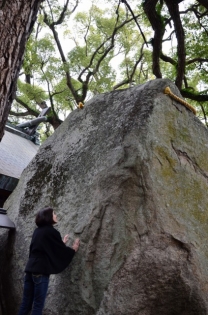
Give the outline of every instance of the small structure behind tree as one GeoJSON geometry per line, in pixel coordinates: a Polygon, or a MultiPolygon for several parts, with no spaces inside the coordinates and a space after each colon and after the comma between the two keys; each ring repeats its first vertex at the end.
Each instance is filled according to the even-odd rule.
{"type": "Polygon", "coordinates": [[[23,171],[35,155],[37,152],[39,147],[38,142],[34,143],[34,136],[29,136],[20,128],[10,125],[6,125],[5,131],[5,135],[0,143],[0,207],[2,207],[5,201],[9,196],[12,192],[16,186],[23,171]]]}
{"type": "Polygon", "coordinates": [[[42,111],[38,118],[23,123],[16,126],[7,123],[5,130],[5,134],[0,144],[0,207],[2,207],[4,202],[9,196],[16,186],[23,171],[38,151],[39,145],[39,135],[36,131],[40,123],[47,120],[46,116],[50,111],[50,107],[45,107],[42,111]]]}

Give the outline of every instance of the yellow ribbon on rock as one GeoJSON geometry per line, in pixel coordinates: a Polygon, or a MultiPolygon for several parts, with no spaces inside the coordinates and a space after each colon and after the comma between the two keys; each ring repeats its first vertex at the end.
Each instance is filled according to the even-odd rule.
{"type": "Polygon", "coordinates": [[[186,107],[194,113],[195,116],[196,114],[196,109],[194,107],[184,100],[172,93],[170,88],[168,87],[167,86],[164,90],[164,94],[166,94],[170,96],[172,98],[180,103],[186,107]]]}
{"type": "Polygon", "coordinates": [[[77,108],[82,109],[84,108],[84,104],[81,102],[79,102],[77,106],[77,108]]]}

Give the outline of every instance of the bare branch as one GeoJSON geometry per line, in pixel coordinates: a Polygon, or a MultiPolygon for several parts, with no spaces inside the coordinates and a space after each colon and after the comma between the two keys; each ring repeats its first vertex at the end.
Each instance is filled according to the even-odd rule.
{"type": "MultiPolygon", "coordinates": [[[[63,121],[60,119],[59,118],[55,110],[54,102],[53,99],[53,95],[55,95],[51,93],[50,87],[50,83],[47,77],[45,76],[45,79],[47,83],[48,93],[49,95],[50,103],[53,115],[49,115],[48,117],[48,121],[53,127],[55,130],[63,121]]],[[[43,72],[44,76],[45,74],[42,66],[41,71],[43,72]]]]}
{"type": "Polygon", "coordinates": [[[53,12],[50,2],[47,0],[48,5],[50,10],[51,18],[52,16],[52,21],[54,21],[53,14],[53,12]]]}
{"type": "MultiPolygon", "coordinates": [[[[47,24],[53,25],[53,26],[62,24],[66,16],[67,10],[68,10],[69,0],[67,0],[65,5],[64,5],[62,10],[57,20],[55,21],[54,22],[53,11],[49,2],[50,1],[46,1],[48,2],[48,7],[49,5],[50,12],[52,19],[53,22],[51,24],[46,13],[45,11],[44,14],[45,15],[47,16],[48,23],[45,24],[49,25],[47,24]]],[[[69,13],[72,14],[76,9],[79,3],[79,0],[76,0],[76,3],[74,7],[69,13]]],[[[43,10],[43,7],[42,8],[43,10]]]]}
{"type": "Polygon", "coordinates": [[[50,90],[50,84],[48,79],[44,71],[42,66],[41,69],[42,72],[45,77],[45,78],[47,85],[48,92],[50,101],[51,108],[54,116],[56,116],[55,108],[54,106],[53,97],[50,90]]]}
{"type": "Polygon", "coordinates": [[[137,21],[136,15],[135,17],[133,10],[132,12],[132,10],[130,6],[126,0],[121,0],[121,2],[125,4],[131,13],[135,22],[137,25],[139,29],[145,43],[148,48],[148,44],[144,35],[144,33],[143,33],[141,28],[137,21]]]}
{"type": "Polygon", "coordinates": [[[192,6],[186,10],[184,11],[180,11],[180,14],[187,14],[189,12],[193,12],[195,15],[201,28],[203,28],[206,33],[207,35],[208,33],[208,32],[206,28],[206,26],[205,26],[201,23],[201,19],[205,16],[207,16],[208,11],[207,9],[204,13],[200,13],[197,9],[200,5],[194,5],[192,6]]]}
{"type": "Polygon", "coordinates": [[[18,112],[18,113],[11,110],[10,109],[10,113],[9,114],[16,117],[25,117],[31,115],[31,113],[29,111],[25,112],[18,112]]]}
{"type": "Polygon", "coordinates": [[[175,34],[175,30],[171,32],[167,38],[162,40],[162,42],[170,41],[172,37],[173,34],[175,34]]]}
{"type": "Polygon", "coordinates": [[[113,87],[113,90],[115,90],[122,86],[123,85],[127,84],[132,82],[133,77],[136,71],[138,65],[142,59],[143,58],[143,54],[141,54],[139,58],[136,62],[131,73],[128,78],[122,81],[113,87]]]}
{"type": "Polygon", "coordinates": [[[78,79],[80,82],[84,82],[83,81],[81,78],[82,75],[91,67],[96,56],[103,47],[104,49],[104,45],[109,41],[111,41],[110,44],[107,49],[106,49],[102,52],[102,56],[98,61],[96,66],[93,71],[94,72],[90,72],[87,74],[91,73],[91,75],[90,76],[94,74],[97,70],[98,69],[101,62],[106,56],[108,53],[114,46],[115,34],[116,36],[117,31],[125,25],[133,20],[133,18],[130,19],[125,21],[120,24],[119,26],[115,27],[112,33],[112,35],[105,39],[101,45],[96,49],[92,55],[91,59],[87,67],[85,67],[79,75],[78,79]]]}
{"type": "Polygon", "coordinates": [[[201,63],[206,62],[208,62],[208,58],[194,58],[194,59],[187,61],[186,60],[186,65],[187,65],[197,62],[201,63]]]}
{"type": "Polygon", "coordinates": [[[76,3],[74,7],[70,12],[70,16],[73,12],[74,14],[74,12],[76,9],[79,3],[79,0],[76,0],[76,3]]]}
{"type": "Polygon", "coordinates": [[[63,23],[66,13],[68,8],[69,0],[67,0],[65,5],[64,6],[62,11],[57,21],[53,21],[53,25],[59,25],[63,23]]]}
{"type": "MultiPolygon", "coordinates": [[[[64,65],[67,66],[67,61],[62,48],[59,38],[58,33],[55,28],[54,23],[49,24],[51,23],[50,22],[46,13],[43,8],[44,16],[44,22],[48,25],[52,32],[60,55],[61,57],[61,59],[64,65]]],[[[65,70],[66,77],[67,81],[67,84],[73,95],[77,103],[80,101],[82,101],[79,96],[74,87],[72,83],[70,74],[68,70],[65,70]]]]}
{"type": "Polygon", "coordinates": [[[51,93],[52,97],[56,95],[58,95],[62,93],[68,89],[63,89],[63,90],[51,93]]]}
{"type": "Polygon", "coordinates": [[[84,38],[86,49],[86,57],[88,54],[88,48],[87,37],[91,23],[91,13],[90,11],[90,16],[89,23],[87,27],[86,32],[84,36],[84,38]]]}

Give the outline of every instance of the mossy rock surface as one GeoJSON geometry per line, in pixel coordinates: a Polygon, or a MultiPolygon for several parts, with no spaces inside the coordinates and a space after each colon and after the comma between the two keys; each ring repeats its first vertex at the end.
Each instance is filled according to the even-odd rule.
{"type": "Polygon", "coordinates": [[[62,235],[69,233],[71,237],[70,246],[74,237],[81,237],[81,246],[69,268],[59,275],[52,276],[44,314],[79,315],[204,315],[208,313],[208,249],[207,245],[208,233],[208,201],[207,197],[208,179],[208,131],[193,113],[163,93],[165,87],[170,85],[171,91],[181,98],[179,91],[170,80],[157,79],[129,89],[116,91],[96,96],[87,103],[83,110],[75,110],[46,142],[41,147],[35,158],[25,170],[16,189],[5,205],[12,220],[16,223],[17,229],[13,247],[8,250],[9,256],[6,267],[10,275],[10,280],[2,279],[5,315],[16,314],[21,298],[24,267],[26,263],[30,241],[34,228],[34,218],[38,209],[49,204],[56,210],[60,221],[57,227],[62,235]],[[12,296],[13,304],[9,303],[12,296]]]}

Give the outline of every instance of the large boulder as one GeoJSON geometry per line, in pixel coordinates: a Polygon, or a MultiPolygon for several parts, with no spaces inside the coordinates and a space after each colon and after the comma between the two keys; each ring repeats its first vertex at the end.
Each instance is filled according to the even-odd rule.
{"type": "Polygon", "coordinates": [[[12,255],[5,267],[7,273],[3,278],[3,297],[5,308],[5,315],[15,314],[21,300],[24,269],[27,260],[30,241],[34,228],[34,218],[37,211],[45,205],[51,205],[57,213],[60,221],[57,227],[62,235],[70,233],[71,238],[69,246],[74,238],[81,237],[81,246],[69,268],[59,275],[52,276],[44,314],[77,315],[203,315],[208,314],[208,249],[207,245],[208,233],[208,199],[206,194],[208,186],[208,131],[193,113],[185,107],[164,94],[164,87],[169,86],[176,95],[180,96],[179,91],[171,81],[158,79],[142,85],[96,96],[86,104],[83,110],[74,110],[56,131],[40,148],[38,153],[23,173],[17,187],[4,207],[17,226],[12,255]]]}

